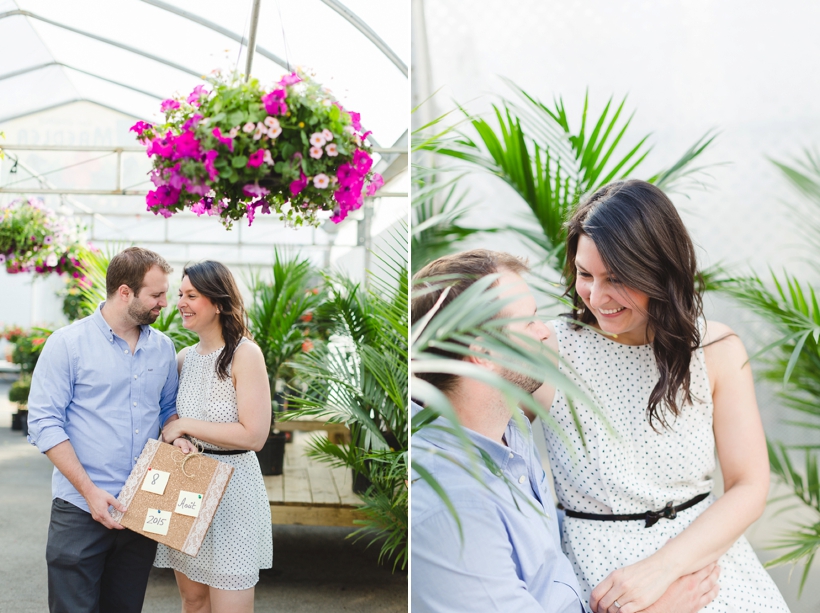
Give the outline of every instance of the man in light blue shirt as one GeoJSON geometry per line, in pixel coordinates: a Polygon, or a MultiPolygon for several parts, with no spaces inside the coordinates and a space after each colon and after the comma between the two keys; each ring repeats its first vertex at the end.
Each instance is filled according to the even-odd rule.
{"type": "MultiPolygon", "coordinates": [[[[413,435],[410,443],[414,467],[429,473],[445,491],[453,510],[416,470],[411,487],[411,608],[413,613],[502,612],[529,613],[584,613],[588,610],[579,597],[580,589],[569,559],[562,553],[555,507],[526,417],[515,421],[505,398],[498,390],[482,382],[443,373],[424,373],[422,377],[446,395],[475,451],[492,460],[498,471],[493,472],[481,459],[477,463],[442,417],[413,435]],[[464,465],[478,471],[477,478],[466,473],[464,465]]],[[[528,269],[522,261],[508,254],[481,249],[442,257],[418,272],[416,278],[446,278],[448,290],[430,287],[413,298],[410,312],[414,323],[433,313],[432,318],[479,278],[498,273],[496,284],[504,297],[521,296],[503,308],[499,316],[517,320],[507,326],[508,330],[544,342],[550,331],[536,317],[536,303],[521,275],[528,269]]],[[[677,580],[657,602],[643,613],[696,613],[717,595],[717,572],[709,568],[677,580]]],[[[503,369],[491,361],[472,356],[462,358],[491,370],[532,394],[543,382],[503,369]]],[[[457,360],[456,354],[432,350],[457,360]]]]}
{"type": "Polygon", "coordinates": [[[133,247],[112,258],[106,275],[107,300],[90,316],[54,332],[48,340],[34,370],[29,401],[29,440],[54,463],[52,513],[46,554],[49,577],[49,605],[51,612],[107,611],[140,612],[157,543],[122,526],[110,517],[109,506],[125,511],[116,499],[147,440],[158,437],[162,426],[176,417],[177,369],[173,341],[150,326],[167,303],[169,265],[155,252],[133,247]]]}

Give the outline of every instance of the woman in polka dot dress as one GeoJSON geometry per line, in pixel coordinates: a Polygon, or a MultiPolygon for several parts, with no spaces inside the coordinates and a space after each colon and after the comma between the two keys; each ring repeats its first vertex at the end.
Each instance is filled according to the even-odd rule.
{"type": "Polygon", "coordinates": [[[535,394],[562,427],[562,432],[544,427],[557,495],[566,512],[562,530],[562,544],[594,613],[636,613],[653,604],[676,579],[717,562],[721,568],[720,593],[703,612],[789,612],[786,603],[742,534],[764,511],[769,482],[768,456],[746,352],[740,339],[724,324],[703,321],[701,297],[695,286],[697,271],[693,244],[674,206],[658,188],[641,181],[623,181],[604,186],[578,207],[568,225],[566,282],[574,305],[572,318],[586,327],[563,320],[552,322],[549,343],[562,359],[560,368],[599,405],[602,415],[583,405],[576,404],[587,447],[577,433],[565,394],[545,385],[535,394]],[[726,492],[718,499],[711,493],[716,448],[726,492]]]}
{"type": "Polygon", "coordinates": [[[268,436],[271,420],[270,390],[263,356],[258,346],[249,340],[242,297],[229,270],[218,262],[206,261],[184,268],[178,304],[185,328],[199,334],[199,344],[183,349],[178,356],[180,380],[177,402],[178,419],[163,430],[163,438],[186,450],[190,448],[188,437],[205,449],[205,453],[234,467],[234,472],[197,556],[192,557],[162,545],[158,545],[155,566],[174,569],[183,603],[182,612],[202,611],[240,613],[253,611],[254,587],[258,581],[259,569],[272,566],[272,539],[270,506],[255,451],[261,449],[268,436]]]}

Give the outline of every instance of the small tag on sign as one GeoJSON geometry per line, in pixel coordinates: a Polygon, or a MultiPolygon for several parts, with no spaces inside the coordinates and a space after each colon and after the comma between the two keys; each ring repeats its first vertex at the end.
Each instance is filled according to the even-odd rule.
{"type": "Polygon", "coordinates": [[[183,490],[179,494],[178,500],[175,508],[175,512],[181,514],[193,517],[197,517],[199,513],[203,495],[183,490]]]}
{"type": "Polygon", "coordinates": [[[168,482],[170,476],[169,472],[162,471],[149,468],[146,473],[141,489],[153,493],[161,495],[163,494],[168,482]]]}
{"type": "Polygon", "coordinates": [[[145,522],[143,528],[143,532],[149,532],[165,536],[167,535],[172,515],[172,512],[155,509],[148,509],[145,522]]]}

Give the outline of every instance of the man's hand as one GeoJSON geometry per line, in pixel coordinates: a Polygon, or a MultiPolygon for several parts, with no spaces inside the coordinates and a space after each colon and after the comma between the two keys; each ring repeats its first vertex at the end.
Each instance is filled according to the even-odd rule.
{"type": "Polygon", "coordinates": [[[121,524],[113,520],[108,510],[109,506],[113,506],[116,510],[123,512],[127,510],[113,495],[98,487],[92,486],[88,493],[84,495],[93,519],[103,525],[107,528],[120,530],[125,529],[121,524]]]}
{"type": "Polygon", "coordinates": [[[712,564],[697,572],[682,577],[675,581],[658,601],[640,613],[695,613],[700,610],[715,599],[719,590],[718,580],[721,568],[716,564],[712,564]]]}

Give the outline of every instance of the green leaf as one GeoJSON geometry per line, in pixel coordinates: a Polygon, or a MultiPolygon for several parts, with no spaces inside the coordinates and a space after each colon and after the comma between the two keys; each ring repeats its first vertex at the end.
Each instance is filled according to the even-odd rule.
{"type": "Polygon", "coordinates": [[[246,167],[248,162],[248,157],[243,155],[238,155],[232,158],[231,163],[232,167],[237,169],[246,167]]]}

